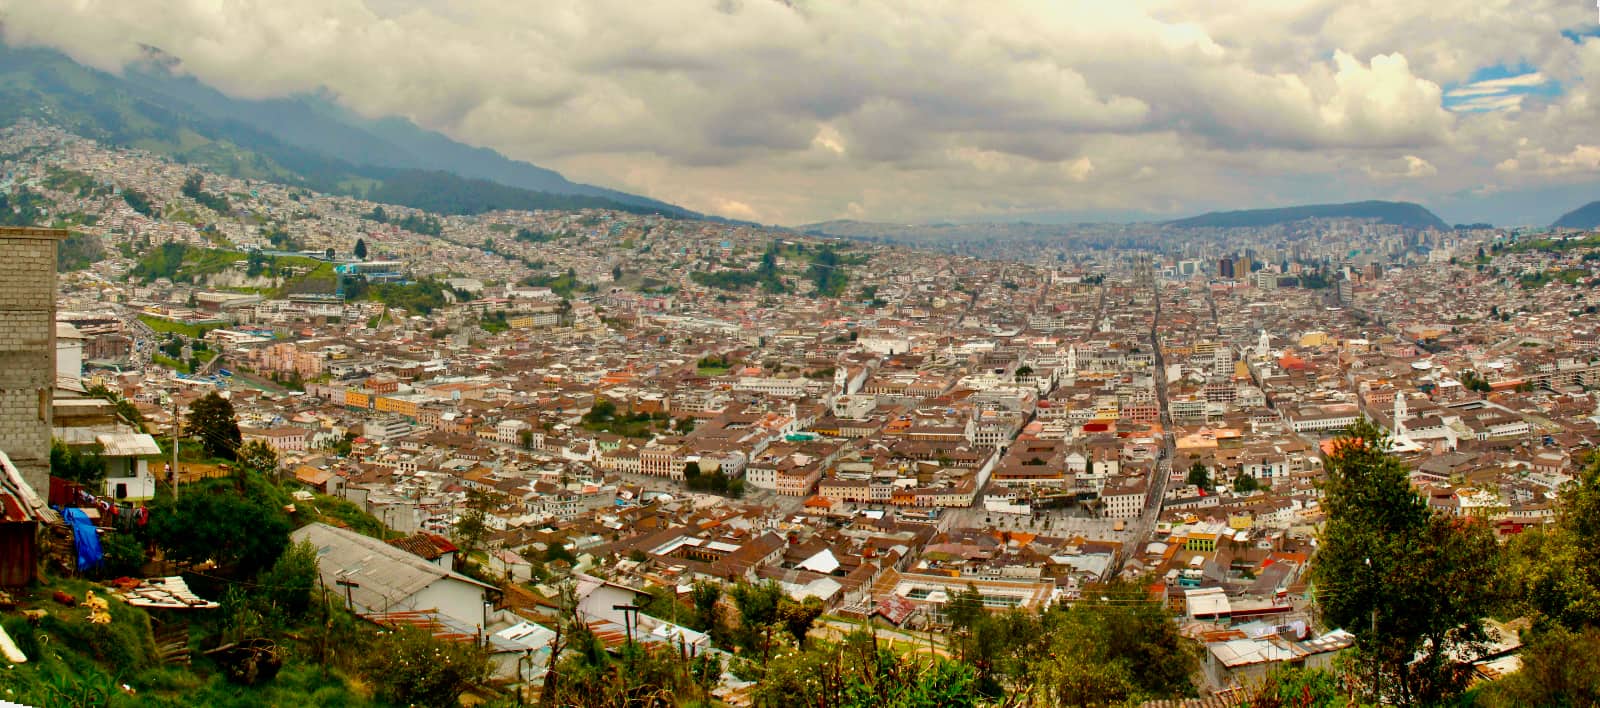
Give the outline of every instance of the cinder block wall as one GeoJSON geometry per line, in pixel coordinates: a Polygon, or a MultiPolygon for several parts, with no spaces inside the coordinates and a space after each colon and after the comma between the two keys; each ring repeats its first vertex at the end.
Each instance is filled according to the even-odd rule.
{"type": "Polygon", "coordinates": [[[4,451],[40,495],[48,492],[49,452],[51,436],[51,400],[54,384],[56,273],[56,244],[68,234],[60,229],[0,227],[0,450],[4,451]]]}

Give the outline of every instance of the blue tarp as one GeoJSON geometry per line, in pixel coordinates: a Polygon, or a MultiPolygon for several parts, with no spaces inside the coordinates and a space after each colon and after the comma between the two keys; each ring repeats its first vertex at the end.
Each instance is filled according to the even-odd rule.
{"type": "Polygon", "coordinates": [[[90,570],[101,566],[103,554],[95,527],[86,514],[79,508],[67,508],[62,516],[73,532],[77,558],[78,571],[90,570]]]}

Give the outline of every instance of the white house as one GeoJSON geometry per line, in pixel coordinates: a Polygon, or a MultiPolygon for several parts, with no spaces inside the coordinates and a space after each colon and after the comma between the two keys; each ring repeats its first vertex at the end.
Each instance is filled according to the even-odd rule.
{"type": "Polygon", "coordinates": [[[354,611],[364,614],[432,610],[479,629],[484,625],[486,593],[492,586],[433,564],[411,553],[374,538],[318,522],[294,531],[291,535],[293,542],[309,541],[317,548],[321,583],[339,597],[347,597],[354,611]]]}
{"type": "Polygon", "coordinates": [[[152,435],[138,433],[97,434],[96,441],[101,447],[101,457],[105,464],[106,476],[103,483],[105,496],[121,501],[140,501],[152,499],[155,495],[156,481],[149,468],[147,457],[158,456],[163,453],[152,435]]]}

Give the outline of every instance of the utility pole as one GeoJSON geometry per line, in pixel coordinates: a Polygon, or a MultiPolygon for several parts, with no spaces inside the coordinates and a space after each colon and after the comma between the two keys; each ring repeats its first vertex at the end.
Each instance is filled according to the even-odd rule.
{"type": "Polygon", "coordinates": [[[178,497],[179,475],[179,435],[181,427],[181,420],[177,396],[174,394],[170,396],[172,404],[172,450],[171,479],[173,498],[176,503],[178,497]]]}
{"type": "Polygon", "coordinates": [[[1381,662],[1378,655],[1377,628],[1378,611],[1375,605],[1371,612],[1371,620],[1372,648],[1374,668],[1373,688],[1375,704],[1382,705],[1381,687],[1381,662]]]}
{"type": "Polygon", "coordinates": [[[640,606],[629,604],[620,604],[612,606],[614,610],[618,610],[623,612],[624,616],[627,639],[630,649],[633,642],[633,634],[634,628],[637,623],[637,613],[644,608],[640,606]]]}
{"type": "Polygon", "coordinates": [[[360,587],[360,583],[343,578],[336,579],[336,585],[344,587],[347,600],[347,609],[353,612],[352,588],[360,587]]]}

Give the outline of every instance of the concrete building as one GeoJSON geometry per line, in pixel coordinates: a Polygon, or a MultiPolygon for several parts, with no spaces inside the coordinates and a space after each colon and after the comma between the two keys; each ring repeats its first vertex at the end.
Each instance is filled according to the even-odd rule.
{"type": "Polygon", "coordinates": [[[0,366],[0,449],[5,451],[33,489],[48,489],[49,458],[52,418],[51,396],[55,383],[55,303],[57,242],[67,236],[66,230],[38,228],[0,227],[0,263],[5,263],[5,286],[0,289],[0,366]]]}

